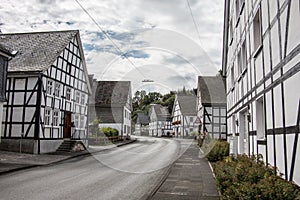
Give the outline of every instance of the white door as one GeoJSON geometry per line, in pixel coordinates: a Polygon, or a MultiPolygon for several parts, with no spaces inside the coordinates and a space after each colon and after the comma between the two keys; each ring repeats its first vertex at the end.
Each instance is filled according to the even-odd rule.
{"type": "Polygon", "coordinates": [[[249,141],[248,140],[248,125],[247,116],[247,112],[245,111],[246,112],[241,112],[239,116],[240,121],[239,126],[239,147],[240,154],[248,154],[249,141]]]}

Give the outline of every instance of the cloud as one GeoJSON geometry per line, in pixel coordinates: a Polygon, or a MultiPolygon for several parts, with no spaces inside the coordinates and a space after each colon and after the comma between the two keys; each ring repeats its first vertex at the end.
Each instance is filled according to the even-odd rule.
{"type": "Polygon", "coordinates": [[[132,50],[130,51],[129,51],[123,54],[122,57],[124,57],[131,58],[129,57],[136,58],[149,58],[149,54],[145,53],[144,51],[138,50],[132,50]]]}
{"type": "MultiPolygon", "coordinates": [[[[212,75],[220,68],[222,47],[223,1],[219,0],[189,0],[199,34],[196,30],[186,1],[178,0],[167,1],[155,0],[127,0],[113,1],[109,0],[95,1],[79,1],[102,29],[106,31],[113,43],[107,37],[80,7],[75,1],[69,0],[37,0],[25,1],[12,0],[1,2],[0,11],[0,28],[3,33],[12,32],[24,32],[58,30],[78,29],[80,32],[89,73],[94,73],[97,78],[106,77],[112,79],[122,79],[124,75],[137,70],[122,54],[126,55],[136,66],[148,72],[152,76],[151,70],[155,72],[157,77],[171,88],[182,88],[177,84],[185,84],[184,80],[192,85],[192,78],[196,82],[196,75],[212,75]],[[169,74],[170,70],[177,75],[169,74]]],[[[130,78],[137,82],[144,78],[139,72],[130,78]]]]}

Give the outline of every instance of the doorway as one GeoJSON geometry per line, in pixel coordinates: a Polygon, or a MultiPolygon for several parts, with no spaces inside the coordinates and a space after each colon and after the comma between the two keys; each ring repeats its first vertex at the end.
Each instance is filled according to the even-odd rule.
{"type": "Polygon", "coordinates": [[[242,111],[239,115],[240,122],[239,127],[239,150],[240,154],[248,154],[249,149],[249,145],[248,128],[247,111],[246,109],[246,111],[242,111]]]}
{"type": "Polygon", "coordinates": [[[63,135],[64,139],[70,139],[71,137],[71,129],[72,125],[71,118],[71,112],[67,112],[67,110],[64,114],[64,133],[63,135]]]}

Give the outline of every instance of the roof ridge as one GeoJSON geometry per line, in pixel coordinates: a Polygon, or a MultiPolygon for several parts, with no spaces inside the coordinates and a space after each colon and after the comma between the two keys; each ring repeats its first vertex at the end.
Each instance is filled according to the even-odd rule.
{"type": "Polygon", "coordinates": [[[73,29],[71,30],[67,30],[51,31],[47,31],[31,32],[25,32],[9,33],[0,33],[0,36],[11,35],[23,35],[32,34],[30,35],[35,34],[41,34],[56,33],[71,32],[79,32],[79,30],[77,29],[73,29]]]}

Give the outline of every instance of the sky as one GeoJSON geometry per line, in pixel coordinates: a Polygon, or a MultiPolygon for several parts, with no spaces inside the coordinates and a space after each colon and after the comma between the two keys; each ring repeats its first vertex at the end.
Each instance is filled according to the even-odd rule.
{"type": "Polygon", "coordinates": [[[222,43],[224,4],[224,0],[118,0],[30,0],[26,1],[16,0],[2,0],[0,6],[0,28],[3,33],[72,30],[79,30],[83,46],[88,72],[98,80],[130,80],[132,84],[132,91],[144,89],[148,91],[158,91],[162,93],[180,89],[184,86],[189,89],[197,87],[197,76],[203,76],[216,75],[221,66],[222,43]],[[151,83],[144,80],[151,80],[151,83]]]}

